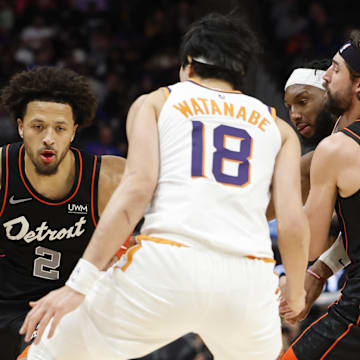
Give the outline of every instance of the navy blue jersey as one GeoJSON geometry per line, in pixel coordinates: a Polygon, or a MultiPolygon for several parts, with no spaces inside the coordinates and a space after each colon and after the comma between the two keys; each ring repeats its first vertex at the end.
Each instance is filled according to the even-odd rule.
{"type": "Polygon", "coordinates": [[[23,143],[15,143],[3,147],[2,154],[2,172],[0,198],[0,320],[8,315],[1,312],[2,305],[11,303],[13,309],[28,309],[27,305],[30,300],[37,299],[45,295],[50,291],[63,285],[86,247],[92,235],[98,220],[98,199],[97,192],[101,158],[81,151],[75,148],[71,148],[75,158],[76,173],[74,183],[72,188],[65,198],[56,201],[45,198],[34,189],[25,175],[24,158],[25,149],[23,143]]]}

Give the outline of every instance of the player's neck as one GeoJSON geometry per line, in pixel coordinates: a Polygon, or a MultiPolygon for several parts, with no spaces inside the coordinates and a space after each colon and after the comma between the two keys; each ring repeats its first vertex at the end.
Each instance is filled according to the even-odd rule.
{"type": "Polygon", "coordinates": [[[228,82],[224,80],[211,78],[206,78],[206,79],[194,76],[191,78],[193,79],[205,86],[216,90],[235,91],[232,85],[228,82]]]}
{"type": "Polygon", "coordinates": [[[339,124],[339,128],[344,128],[348,126],[355,121],[360,120],[360,105],[352,107],[349,111],[348,111],[344,113],[341,117],[339,124]]]}
{"type": "Polygon", "coordinates": [[[69,150],[68,152],[60,164],[56,173],[52,175],[42,175],[37,172],[32,162],[25,152],[25,173],[28,180],[34,189],[43,196],[49,199],[55,200],[64,198],[70,191],[73,185],[76,171],[75,166],[75,160],[73,152],[69,150]]]}

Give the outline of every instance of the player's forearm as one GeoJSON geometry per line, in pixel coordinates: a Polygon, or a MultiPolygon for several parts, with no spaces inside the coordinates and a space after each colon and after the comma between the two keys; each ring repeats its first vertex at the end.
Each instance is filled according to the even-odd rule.
{"type": "Polygon", "coordinates": [[[132,232],[136,225],[143,215],[146,207],[152,196],[152,190],[144,186],[137,186],[129,179],[125,179],[116,190],[111,198],[102,215],[98,225],[86,250],[83,256],[84,259],[90,262],[102,270],[114,254],[121,246],[132,232]]]}
{"type": "Polygon", "coordinates": [[[308,253],[309,249],[310,233],[307,221],[304,216],[304,220],[302,223],[301,216],[296,224],[284,226],[278,225],[278,245],[287,277],[287,281],[290,286],[297,288],[304,284],[306,270],[308,262],[308,253]]]}
{"type": "Polygon", "coordinates": [[[333,275],[331,268],[330,268],[322,261],[318,259],[318,260],[311,265],[310,270],[321,278],[323,279],[327,279],[333,275]]]}

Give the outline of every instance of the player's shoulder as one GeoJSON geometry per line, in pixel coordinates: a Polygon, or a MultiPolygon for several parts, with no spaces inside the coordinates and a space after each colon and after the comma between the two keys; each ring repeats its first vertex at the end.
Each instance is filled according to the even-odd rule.
{"type": "Polygon", "coordinates": [[[120,156],[107,155],[103,155],[101,158],[100,176],[113,177],[119,177],[121,178],[125,168],[126,160],[126,159],[120,156]]]}
{"type": "Polygon", "coordinates": [[[147,98],[149,94],[143,94],[139,96],[135,99],[135,100],[131,105],[129,109],[129,113],[132,112],[137,112],[147,98]]]}
{"type": "Polygon", "coordinates": [[[315,150],[314,155],[317,159],[321,158],[325,161],[340,161],[340,162],[349,160],[354,154],[354,150],[360,150],[359,145],[352,139],[341,132],[338,132],[327,137],[322,140],[318,145],[315,150]]]}

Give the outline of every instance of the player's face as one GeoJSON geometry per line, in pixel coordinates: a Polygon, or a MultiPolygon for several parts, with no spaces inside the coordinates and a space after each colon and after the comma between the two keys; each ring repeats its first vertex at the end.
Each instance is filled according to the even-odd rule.
{"type": "Polygon", "coordinates": [[[290,120],[296,127],[299,133],[305,138],[310,138],[314,135],[316,127],[316,120],[318,115],[322,109],[324,104],[324,91],[314,86],[295,84],[288,87],[285,92],[284,101],[286,106],[289,110],[290,120]]]}
{"type": "Polygon", "coordinates": [[[353,84],[350,77],[350,73],[346,66],[344,59],[338,54],[336,54],[333,59],[332,64],[326,72],[324,76],[327,99],[326,100],[326,104],[331,113],[337,116],[341,115],[350,109],[352,103],[353,93],[353,84]]]}
{"type": "Polygon", "coordinates": [[[72,140],[73,140],[77,126],[74,121],[71,105],[52,102],[40,101],[32,101],[27,104],[25,114],[23,119],[18,119],[18,130],[20,135],[23,139],[26,153],[34,166],[36,172],[41,175],[51,175],[56,173],[60,164],[67,154],[72,140]]]}

